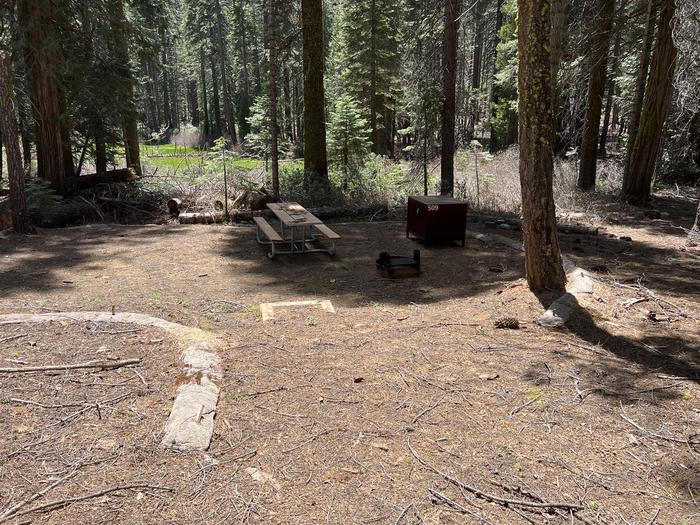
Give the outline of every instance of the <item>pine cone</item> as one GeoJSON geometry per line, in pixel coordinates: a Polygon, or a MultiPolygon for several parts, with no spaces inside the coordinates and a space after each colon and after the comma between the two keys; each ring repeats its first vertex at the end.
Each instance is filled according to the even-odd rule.
{"type": "Polygon", "coordinates": [[[513,317],[504,317],[495,321],[495,327],[501,329],[519,329],[520,325],[518,319],[513,317]]]}

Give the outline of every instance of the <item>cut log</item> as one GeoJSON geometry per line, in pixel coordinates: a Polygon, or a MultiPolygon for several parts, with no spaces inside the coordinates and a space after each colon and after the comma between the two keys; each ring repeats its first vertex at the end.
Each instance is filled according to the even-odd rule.
{"type": "Polygon", "coordinates": [[[95,173],[82,176],[76,178],[77,185],[78,189],[85,189],[93,187],[98,184],[107,183],[116,183],[134,181],[137,177],[135,171],[130,168],[124,168],[102,173],[95,173]]]}
{"type": "Polygon", "coordinates": [[[172,216],[178,216],[180,213],[180,207],[182,204],[181,200],[176,198],[170,198],[172,199],[168,200],[167,205],[169,212],[172,216]]]}
{"type": "Polygon", "coordinates": [[[224,222],[224,218],[223,214],[206,212],[196,212],[192,213],[181,213],[179,216],[179,220],[180,224],[211,224],[224,222]]]}

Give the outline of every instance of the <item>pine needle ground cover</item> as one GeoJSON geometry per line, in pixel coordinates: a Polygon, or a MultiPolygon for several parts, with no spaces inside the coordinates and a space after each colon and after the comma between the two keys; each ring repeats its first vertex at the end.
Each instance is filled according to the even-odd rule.
{"type": "MultiPolygon", "coordinates": [[[[344,240],[337,258],[286,259],[269,263],[249,226],[133,226],[105,225],[42,231],[36,238],[6,237],[1,239],[0,313],[87,310],[140,312],[210,331],[228,342],[220,352],[225,372],[211,449],[205,453],[177,455],[158,446],[180,370],[175,340],[157,331],[67,322],[44,327],[0,326],[0,367],[18,367],[64,361],[136,357],[144,359],[138,370],[148,386],[130,369],[3,375],[2,425],[0,487],[2,511],[72,475],[22,510],[54,502],[64,503],[23,516],[11,522],[114,523],[396,523],[456,524],[483,519],[491,523],[571,523],[567,510],[502,504],[498,500],[558,502],[584,508],[576,513],[591,522],[689,524],[696,522],[698,485],[699,354],[698,253],[683,250],[684,233],[665,220],[630,219],[621,214],[603,224],[599,236],[561,236],[565,254],[594,273],[595,293],[565,331],[548,331],[535,325],[545,308],[524,286],[520,253],[505,247],[488,247],[470,239],[465,249],[437,247],[422,250],[423,275],[418,281],[386,281],[375,273],[374,260],[380,251],[411,253],[402,223],[332,224],[344,240]],[[338,312],[282,310],[273,322],[262,322],[259,303],[302,299],[330,299],[338,312]],[[108,400],[126,394],[124,399],[58,422],[93,401],[108,400]],[[506,315],[519,320],[519,329],[498,329],[493,324],[506,315]],[[9,397],[48,405],[82,404],[76,408],[50,408],[14,402],[9,397]],[[443,475],[498,499],[488,500],[445,479],[443,475]]],[[[676,224],[692,224],[691,215],[672,215],[676,224]]],[[[516,230],[498,232],[518,239],[516,230]]]]}

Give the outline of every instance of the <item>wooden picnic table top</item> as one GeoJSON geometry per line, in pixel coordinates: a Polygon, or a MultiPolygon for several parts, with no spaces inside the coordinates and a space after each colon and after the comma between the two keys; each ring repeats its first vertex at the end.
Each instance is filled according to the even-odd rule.
{"type": "Polygon", "coordinates": [[[281,203],[268,203],[267,206],[284,225],[288,227],[316,225],[324,223],[299,204],[295,202],[283,202],[281,203]]]}

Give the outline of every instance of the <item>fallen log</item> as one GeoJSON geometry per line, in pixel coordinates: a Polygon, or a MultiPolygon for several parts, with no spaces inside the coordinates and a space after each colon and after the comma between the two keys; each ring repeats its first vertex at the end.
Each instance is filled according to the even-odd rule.
{"type": "Polygon", "coordinates": [[[207,224],[220,223],[224,222],[224,215],[219,213],[203,212],[195,212],[191,213],[183,213],[179,214],[179,224],[207,224]]]}
{"type": "Polygon", "coordinates": [[[167,203],[168,210],[170,214],[174,216],[178,216],[180,213],[180,207],[182,204],[181,200],[176,198],[171,198],[167,203]]]}
{"type": "Polygon", "coordinates": [[[81,176],[76,178],[76,182],[78,189],[86,189],[91,188],[98,184],[107,183],[112,183],[129,182],[137,179],[136,171],[130,168],[123,168],[101,173],[94,173],[81,176]]]}

